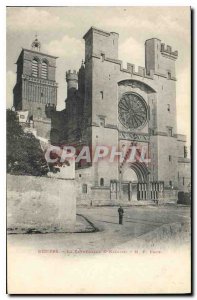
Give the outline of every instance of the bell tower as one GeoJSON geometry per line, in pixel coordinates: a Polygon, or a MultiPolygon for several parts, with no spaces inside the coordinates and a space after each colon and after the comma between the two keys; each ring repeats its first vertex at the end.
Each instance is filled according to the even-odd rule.
{"type": "MultiPolygon", "coordinates": [[[[46,112],[46,105],[47,107],[47,112],[50,105],[54,109],[57,104],[57,84],[55,79],[56,67],[56,61],[57,57],[41,52],[41,44],[36,35],[34,40],[31,45],[31,50],[23,48],[20,54],[16,63],[17,67],[17,76],[16,83],[13,90],[13,104],[16,111],[22,110],[24,111],[28,111],[28,118],[34,121],[34,126],[36,123],[43,137],[48,129],[44,130],[45,124],[50,123],[49,115],[46,112]],[[41,132],[43,128],[44,132],[41,132]]],[[[46,125],[47,128],[51,125],[46,125]]]]}

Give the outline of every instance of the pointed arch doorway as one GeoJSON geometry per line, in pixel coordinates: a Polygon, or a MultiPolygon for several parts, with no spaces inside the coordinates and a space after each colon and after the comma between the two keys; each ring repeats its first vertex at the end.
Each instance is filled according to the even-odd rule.
{"type": "Polygon", "coordinates": [[[147,200],[148,198],[148,176],[149,172],[147,167],[144,163],[137,162],[128,164],[122,169],[121,174],[121,199],[124,201],[147,200]]]}

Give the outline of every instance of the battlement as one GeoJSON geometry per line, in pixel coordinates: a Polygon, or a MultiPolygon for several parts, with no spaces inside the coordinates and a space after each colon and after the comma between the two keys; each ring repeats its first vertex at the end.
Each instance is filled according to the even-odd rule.
{"type": "MultiPolygon", "coordinates": [[[[127,68],[123,68],[123,61],[121,60],[119,60],[108,58],[104,56],[102,59],[103,59],[110,62],[115,63],[119,65],[120,65],[120,71],[131,74],[131,75],[135,75],[143,78],[154,79],[154,75],[155,75],[170,79],[168,77],[167,70],[166,73],[160,73],[153,70],[151,70],[148,72],[146,68],[141,66],[135,66],[135,64],[129,63],[127,63],[127,68]]],[[[176,80],[176,78],[172,76],[171,76],[170,80],[176,80]]],[[[94,55],[94,56],[100,59],[102,58],[99,56],[94,55]]]]}
{"type": "Polygon", "coordinates": [[[165,45],[165,43],[161,43],[161,54],[167,55],[170,56],[175,59],[178,57],[178,51],[176,50],[177,51],[172,51],[172,47],[168,45],[165,45]]]}
{"type": "Polygon", "coordinates": [[[78,72],[75,70],[71,71],[73,70],[70,70],[66,71],[66,81],[73,80],[79,81],[78,80],[78,72]]]}
{"type": "MultiPolygon", "coordinates": [[[[139,66],[135,66],[135,64],[129,63],[127,63],[127,67],[126,69],[122,67],[122,62],[121,60],[121,65],[120,70],[124,72],[130,73],[130,74],[146,78],[153,79],[154,77],[155,72],[152,70],[151,69],[149,73],[148,73],[145,67],[139,66]]],[[[167,78],[167,75],[166,76],[167,78]]]]}

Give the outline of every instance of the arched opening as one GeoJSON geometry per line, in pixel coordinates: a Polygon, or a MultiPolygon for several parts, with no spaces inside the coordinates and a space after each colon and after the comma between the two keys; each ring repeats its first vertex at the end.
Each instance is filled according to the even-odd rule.
{"type": "Polygon", "coordinates": [[[122,181],[125,181],[138,182],[138,177],[135,171],[131,168],[128,168],[123,172],[122,181]]]}
{"type": "Polygon", "coordinates": [[[100,178],[100,186],[104,186],[104,178],[100,178]]]}
{"type": "Polygon", "coordinates": [[[127,201],[134,200],[147,200],[148,192],[147,194],[148,186],[148,176],[149,172],[147,167],[145,163],[135,162],[136,163],[131,163],[126,166],[122,171],[121,187],[122,193],[122,199],[127,201]]]}
{"type": "Polygon", "coordinates": [[[41,78],[46,79],[48,78],[48,64],[46,60],[42,61],[41,76],[41,78]]]}
{"type": "Polygon", "coordinates": [[[32,76],[34,77],[38,77],[38,59],[36,58],[35,57],[32,61],[32,76]]]}
{"type": "Polygon", "coordinates": [[[141,89],[142,90],[149,94],[150,93],[156,93],[156,91],[150,86],[144,82],[139,80],[133,79],[126,79],[124,80],[123,80],[119,82],[118,83],[119,87],[121,85],[129,86],[141,89]]]}

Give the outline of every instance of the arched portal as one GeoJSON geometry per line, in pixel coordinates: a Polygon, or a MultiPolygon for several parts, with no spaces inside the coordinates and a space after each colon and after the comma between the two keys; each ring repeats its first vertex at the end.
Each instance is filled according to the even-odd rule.
{"type": "Polygon", "coordinates": [[[132,169],[134,168],[128,168],[123,172],[122,177],[122,181],[125,181],[138,182],[138,177],[135,171],[135,170],[132,169]]]}
{"type": "Polygon", "coordinates": [[[145,163],[135,162],[133,163],[128,164],[122,169],[121,174],[121,192],[122,190],[121,196],[122,200],[128,201],[135,200],[146,200],[148,195],[147,196],[148,190],[148,176],[149,172],[147,167],[145,163]]]}

